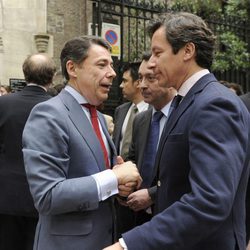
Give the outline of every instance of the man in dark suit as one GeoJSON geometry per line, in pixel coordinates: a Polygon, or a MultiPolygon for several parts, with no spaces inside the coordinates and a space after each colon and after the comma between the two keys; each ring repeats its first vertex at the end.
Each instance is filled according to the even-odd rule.
{"type": "Polygon", "coordinates": [[[25,126],[23,134],[23,150],[25,167],[30,188],[39,216],[34,246],[34,250],[57,250],[80,249],[85,250],[100,249],[112,243],[114,219],[112,196],[118,193],[122,196],[127,196],[141,181],[137,168],[132,162],[122,163],[121,158],[115,168],[111,169],[116,163],[116,153],[114,145],[108,132],[104,116],[95,108],[107,99],[113,80],[116,75],[114,71],[110,45],[102,38],[85,36],[71,39],[64,46],[61,53],[61,63],[63,75],[67,81],[66,87],[56,96],[45,102],[39,104],[33,109],[25,126]]]}
{"type": "Polygon", "coordinates": [[[164,125],[167,120],[171,101],[176,94],[176,90],[172,88],[168,88],[164,86],[159,86],[158,81],[155,77],[152,69],[148,67],[148,62],[151,56],[151,53],[145,53],[142,58],[142,62],[139,69],[139,77],[142,94],[144,101],[152,106],[152,109],[142,112],[135,117],[133,125],[132,143],[130,147],[128,159],[136,163],[143,180],[141,189],[136,191],[129,195],[126,203],[131,209],[135,211],[135,222],[133,226],[142,224],[150,219],[152,215],[151,206],[153,204],[155,195],[156,187],[151,185],[154,178],[153,173],[154,159],[154,155],[151,155],[147,150],[157,151],[157,144],[155,149],[152,150],[148,143],[152,143],[150,137],[150,133],[158,134],[158,138],[156,138],[156,142],[159,142],[164,125]],[[153,125],[153,117],[159,113],[160,114],[158,122],[157,132],[151,131],[153,126],[155,131],[156,129],[153,125]],[[151,158],[148,161],[146,153],[151,158]]]}
{"type": "MultiPolygon", "coordinates": [[[[122,88],[123,97],[129,101],[117,107],[115,111],[114,118],[114,124],[113,139],[118,155],[121,155],[124,160],[127,159],[132,136],[132,127],[134,116],[139,113],[148,109],[148,104],[144,102],[141,92],[139,81],[138,68],[139,70],[140,63],[127,63],[123,68],[123,73],[122,82],[119,87],[122,88]],[[132,117],[134,110],[136,110],[136,114],[132,117]]],[[[116,203],[117,217],[117,231],[119,236],[124,232],[130,229],[132,224],[134,226],[134,213],[128,208],[124,206],[119,203],[116,203]]]]}
{"type": "Polygon", "coordinates": [[[190,13],[166,13],[164,19],[157,21],[150,27],[152,56],[149,62],[153,68],[160,85],[177,88],[178,96],[173,101],[176,105],[168,120],[158,148],[156,159],[155,168],[157,175],[157,192],[155,204],[155,215],[150,221],[123,234],[119,242],[104,250],[110,250],[127,248],[129,250],[157,250],[161,249],[192,250],[245,250],[246,246],[245,237],[245,198],[247,183],[249,175],[249,160],[250,116],[244,104],[233,92],[218,82],[208,69],[212,64],[214,44],[215,39],[212,32],[201,18],[190,13]],[[181,101],[177,107],[177,100],[181,101]]]}
{"type": "MultiPolygon", "coordinates": [[[[247,191],[246,196],[246,242],[250,250],[250,241],[249,243],[250,235],[250,181],[248,181],[247,191]]],[[[250,112],[250,92],[247,93],[241,96],[240,97],[246,106],[249,112],[250,112]]]]}
{"type": "Polygon", "coordinates": [[[44,54],[36,54],[28,56],[23,65],[23,71],[27,86],[22,90],[18,92],[3,96],[0,99],[0,189],[0,249],[9,250],[24,250],[32,249],[38,214],[34,206],[28,185],[24,168],[22,149],[22,135],[24,126],[32,108],[38,103],[48,100],[50,97],[47,93],[47,89],[52,82],[56,69],[53,60],[44,54]]]}

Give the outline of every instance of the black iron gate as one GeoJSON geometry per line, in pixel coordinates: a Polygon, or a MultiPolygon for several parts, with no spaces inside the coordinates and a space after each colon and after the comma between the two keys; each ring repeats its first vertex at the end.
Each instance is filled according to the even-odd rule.
{"type": "Polygon", "coordinates": [[[105,103],[105,112],[112,115],[116,106],[122,103],[123,100],[119,86],[121,79],[121,68],[124,62],[129,62],[140,61],[143,52],[149,49],[149,38],[147,35],[146,28],[149,21],[157,16],[158,14],[166,11],[166,5],[165,0],[160,1],[152,0],[106,0],[102,1],[98,0],[96,1],[92,1],[93,12],[92,25],[92,34],[102,36],[102,24],[105,23],[120,25],[120,52],[119,56],[113,58],[117,76],[113,84],[109,98],[105,103]]]}
{"type": "MultiPolygon", "coordinates": [[[[119,57],[113,57],[115,68],[117,73],[117,77],[114,82],[112,88],[108,101],[105,102],[105,112],[112,115],[116,106],[117,106],[123,102],[122,95],[119,86],[121,79],[121,68],[124,62],[131,62],[140,61],[143,52],[149,49],[150,43],[149,37],[147,35],[147,29],[148,23],[151,19],[155,19],[162,12],[170,11],[167,7],[167,0],[91,0],[93,9],[92,28],[92,34],[102,36],[102,24],[105,23],[119,25],[120,29],[120,53],[119,57]]],[[[249,44],[249,25],[243,25],[236,20],[225,20],[222,18],[217,20],[205,18],[212,30],[217,34],[219,30],[227,30],[232,31],[236,30],[240,37],[249,44]]],[[[249,70],[237,70],[231,69],[225,72],[214,72],[218,79],[241,84],[244,91],[250,91],[250,74],[249,70]]]]}

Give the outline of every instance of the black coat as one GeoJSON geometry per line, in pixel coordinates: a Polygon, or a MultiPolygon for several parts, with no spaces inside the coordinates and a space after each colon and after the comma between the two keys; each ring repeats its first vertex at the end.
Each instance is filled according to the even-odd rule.
{"type": "Polygon", "coordinates": [[[49,99],[50,97],[45,90],[37,86],[27,86],[21,91],[0,97],[0,213],[3,214],[30,216],[37,216],[37,212],[34,206],[27,181],[24,167],[22,149],[22,135],[24,126],[32,108],[38,103],[49,99]]]}

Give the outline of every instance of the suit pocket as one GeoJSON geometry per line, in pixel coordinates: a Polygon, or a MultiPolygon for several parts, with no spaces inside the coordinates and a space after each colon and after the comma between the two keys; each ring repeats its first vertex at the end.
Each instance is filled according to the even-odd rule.
{"type": "Polygon", "coordinates": [[[51,217],[50,229],[50,233],[53,235],[86,235],[91,233],[93,228],[93,223],[91,219],[91,218],[81,214],[65,214],[63,215],[56,215],[51,217]]]}
{"type": "Polygon", "coordinates": [[[179,133],[177,134],[170,134],[167,139],[168,142],[180,142],[184,141],[184,137],[185,137],[183,133],[179,133]]]}

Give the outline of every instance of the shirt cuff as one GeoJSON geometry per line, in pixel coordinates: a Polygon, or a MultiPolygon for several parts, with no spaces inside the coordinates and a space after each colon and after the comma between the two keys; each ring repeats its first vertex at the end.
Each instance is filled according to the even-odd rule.
{"type": "Polygon", "coordinates": [[[118,182],[116,176],[112,170],[108,169],[108,170],[103,171],[93,175],[92,176],[95,180],[97,185],[99,201],[102,201],[108,198],[113,195],[114,195],[118,193],[118,182]]]}
{"type": "Polygon", "coordinates": [[[121,246],[124,250],[128,250],[127,246],[123,238],[121,238],[120,237],[119,242],[121,246]]]}

